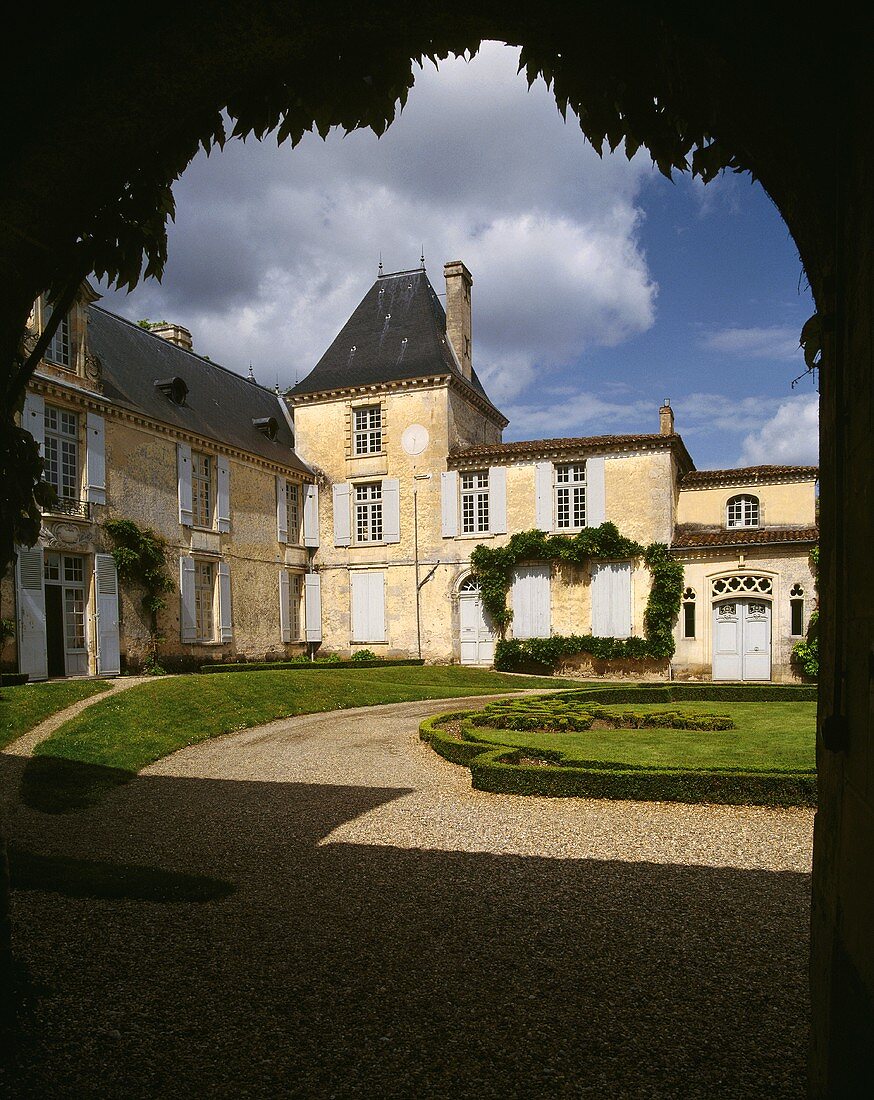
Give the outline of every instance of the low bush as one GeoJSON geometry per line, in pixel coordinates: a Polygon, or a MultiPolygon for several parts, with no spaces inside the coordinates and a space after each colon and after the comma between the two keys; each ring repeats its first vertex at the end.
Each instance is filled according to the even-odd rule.
{"type": "Polygon", "coordinates": [[[714,714],[688,714],[677,711],[657,711],[639,712],[611,710],[598,703],[582,699],[570,700],[564,697],[545,697],[532,700],[502,700],[488,705],[469,719],[472,726],[502,729],[548,732],[584,731],[592,728],[594,723],[599,723],[601,728],[633,729],[656,728],[699,730],[703,731],[732,729],[736,726],[729,716],[714,714]]]}
{"type": "Polygon", "coordinates": [[[423,666],[425,662],[421,659],[406,659],[354,658],[349,660],[331,659],[320,659],[315,661],[295,659],[290,661],[265,663],[251,662],[237,662],[219,663],[201,666],[199,672],[206,674],[233,672],[279,671],[289,670],[333,670],[345,668],[358,668],[400,666],[423,666]]]}

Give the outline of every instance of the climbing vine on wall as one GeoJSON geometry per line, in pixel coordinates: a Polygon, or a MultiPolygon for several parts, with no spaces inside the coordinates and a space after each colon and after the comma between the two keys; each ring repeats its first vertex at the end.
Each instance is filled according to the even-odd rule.
{"type": "Polygon", "coordinates": [[[514,567],[521,561],[559,561],[583,566],[591,561],[642,558],[653,578],[644,618],[644,638],[632,637],[627,639],[597,638],[590,635],[509,641],[502,639],[496,648],[496,667],[510,668],[527,657],[553,666],[561,656],[585,652],[604,659],[630,657],[670,658],[674,652],[673,627],[680,609],[683,584],[683,567],[670,557],[666,545],[654,543],[647,547],[621,535],[614,524],[607,522],[596,528],[587,528],[573,536],[551,535],[535,530],[513,534],[506,546],[493,548],[480,544],[472,551],[471,562],[480,587],[483,606],[503,635],[512,620],[512,612],[506,605],[514,567]]]}
{"type": "Polygon", "coordinates": [[[156,630],[156,615],[166,604],[164,596],[175,589],[166,561],[166,543],[162,536],[150,529],[140,527],[130,519],[106,521],[104,528],[114,545],[112,552],[120,579],[143,587],[142,607],[150,614],[153,635],[156,630]]]}
{"type": "MultiPolygon", "coordinates": [[[[810,614],[807,633],[805,639],[796,643],[792,650],[792,659],[806,677],[816,680],[819,675],[819,659],[818,624],[819,612],[817,608],[810,614]]],[[[814,578],[814,582],[818,592],[819,547],[815,546],[811,551],[809,558],[814,578]]]]}

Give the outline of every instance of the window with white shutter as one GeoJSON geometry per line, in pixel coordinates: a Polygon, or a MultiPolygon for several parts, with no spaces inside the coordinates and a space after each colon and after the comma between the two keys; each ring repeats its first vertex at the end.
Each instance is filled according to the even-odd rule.
{"type": "Polygon", "coordinates": [[[104,417],[89,411],[86,416],[86,488],[88,501],[98,504],[106,504],[105,455],[105,424],[104,417]]]}
{"type": "Polygon", "coordinates": [[[591,581],[592,634],[597,637],[627,638],[632,634],[632,609],[631,564],[627,562],[597,564],[593,566],[591,581]]]}
{"type": "Polygon", "coordinates": [[[350,573],[352,643],[385,642],[385,573],[381,571],[368,571],[350,573]]]}
{"type": "Polygon", "coordinates": [[[511,597],[513,616],[512,622],[513,636],[518,639],[550,637],[551,631],[550,596],[550,567],[547,563],[525,566],[518,566],[514,572],[511,597]]]}

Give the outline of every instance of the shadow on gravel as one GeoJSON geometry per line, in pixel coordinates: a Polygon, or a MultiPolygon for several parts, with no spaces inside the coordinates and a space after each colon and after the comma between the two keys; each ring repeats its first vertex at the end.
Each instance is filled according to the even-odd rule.
{"type": "MultiPolygon", "coordinates": [[[[19,956],[39,994],[18,1021],[12,1058],[0,1064],[0,1095],[400,1097],[710,1096],[803,1096],[807,1014],[806,970],[809,885],[806,875],[685,866],[516,857],[318,843],[340,825],[405,794],[407,790],[142,777],[118,790],[99,806],[59,818],[19,807],[12,818],[17,844],[43,859],[42,872],[58,860],[153,869],[161,875],[201,877],[233,884],[234,894],[171,904],[125,898],[25,890],[16,891],[14,917],[19,956]]],[[[5,756],[0,784],[18,785],[22,763],[5,756]]]]}
{"type": "Polygon", "coordinates": [[[19,796],[24,804],[43,813],[60,814],[81,810],[97,803],[114,789],[131,781],[136,773],[100,765],[90,765],[55,757],[36,755],[26,759],[19,787],[19,796]]]}

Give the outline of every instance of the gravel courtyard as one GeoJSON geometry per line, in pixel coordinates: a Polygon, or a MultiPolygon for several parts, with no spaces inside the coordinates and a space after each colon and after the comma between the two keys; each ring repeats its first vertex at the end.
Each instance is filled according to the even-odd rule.
{"type": "MultiPolygon", "coordinates": [[[[9,813],[21,886],[14,895],[15,938],[34,990],[0,1060],[0,1094],[9,1096],[592,1097],[800,1097],[804,1091],[811,810],[519,798],[473,792],[467,771],[444,762],[416,739],[420,718],[464,703],[410,703],[294,718],[201,744],[159,762],[95,809],[52,817],[15,805],[9,813]]],[[[3,796],[12,798],[27,759],[1,755],[3,796]]]]}

